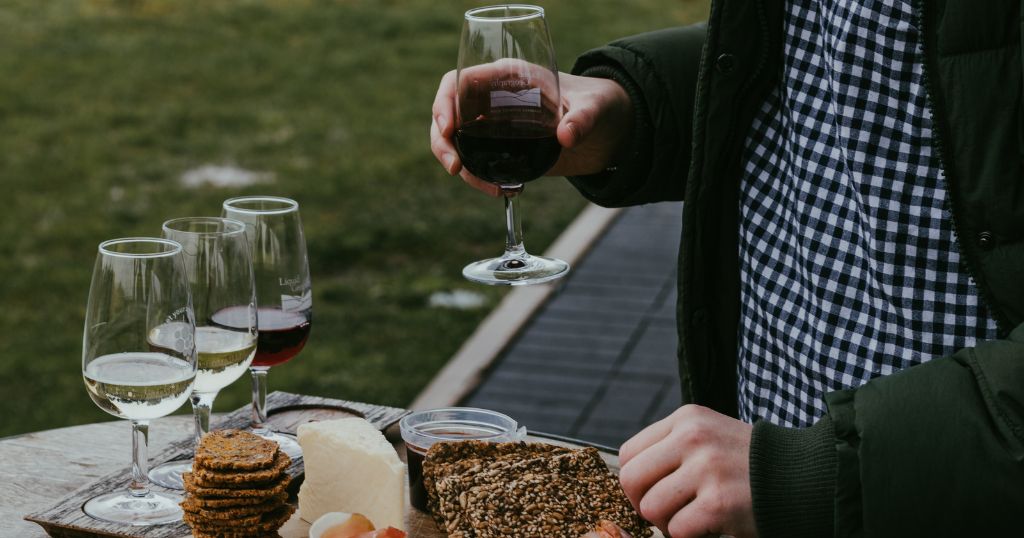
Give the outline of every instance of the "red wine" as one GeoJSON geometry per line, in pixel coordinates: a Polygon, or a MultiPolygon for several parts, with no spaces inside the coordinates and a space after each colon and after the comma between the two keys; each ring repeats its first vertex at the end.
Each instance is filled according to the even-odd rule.
{"type": "Polygon", "coordinates": [[[497,184],[516,185],[538,178],[550,169],[558,159],[561,149],[552,126],[537,121],[500,119],[480,119],[463,124],[455,133],[455,144],[464,165],[470,172],[484,180],[497,184]]]}
{"type": "MultiPolygon", "coordinates": [[[[311,326],[311,322],[308,312],[290,312],[275,308],[258,308],[258,334],[256,354],[251,366],[271,367],[284,363],[296,356],[303,348],[308,338],[311,326]]],[[[248,307],[230,307],[214,313],[210,320],[217,325],[233,328],[243,328],[247,325],[248,307]]]]}

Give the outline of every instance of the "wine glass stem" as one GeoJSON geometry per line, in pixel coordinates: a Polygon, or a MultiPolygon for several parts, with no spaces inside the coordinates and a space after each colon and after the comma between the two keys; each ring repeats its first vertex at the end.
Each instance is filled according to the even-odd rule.
{"type": "Polygon", "coordinates": [[[255,368],[249,368],[252,376],[252,416],[251,429],[258,434],[264,434],[269,433],[269,429],[266,425],[267,418],[266,407],[267,382],[268,368],[255,368]]]}
{"type": "Polygon", "coordinates": [[[502,187],[502,192],[504,200],[507,234],[506,238],[505,257],[523,257],[526,253],[523,241],[523,236],[518,208],[518,203],[519,195],[522,191],[522,185],[514,187],[502,187]]]}
{"type": "Polygon", "coordinates": [[[195,444],[198,445],[202,436],[210,431],[210,419],[213,403],[217,393],[197,393],[193,392],[190,398],[192,405],[195,424],[195,444]]]}
{"type": "Polygon", "coordinates": [[[132,480],[129,488],[131,496],[138,497],[144,497],[150,494],[148,474],[148,434],[149,422],[145,420],[132,420],[132,452],[133,456],[132,473],[132,480]]]}

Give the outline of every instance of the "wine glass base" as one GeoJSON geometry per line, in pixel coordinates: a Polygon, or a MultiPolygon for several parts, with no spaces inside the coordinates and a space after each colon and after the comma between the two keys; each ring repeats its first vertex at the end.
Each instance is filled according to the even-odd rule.
{"type": "Polygon", "coordinates": [[[148,475],[152,483],[168,489],[177,490],[184,490],[183,473],[191,471],[193,460],[189,459],[188,460],[170,461],[154,467],[150,471],[148,475]]]}
{"type": "Polygon", "coordinates": [[[551,281],[565,276],[568,272],[570,267],[568,263],[558,259],[524,254],[516,256],[505,256],[473,262],[464,267],[463,274],[466,279],[478,283],[497,286],[502,285],[516,286],[538,284],[551,281]]]}
{"type": "Polygon", "coordinates": [[[134,526],[147,526],[177,523],[182,520],[182,510],[179,505],[182,500],[180,496],[155,492],[139,497],[134,496],[127,492],[119,492],[101,495],[92,498],[83,505],[83,511],[91,517],[108,522],[134,526]]]}
{"type": "Polygon", "coordinates": [[[292,461],[302,457],[302,450],[295,436],[272,431],[272,430],[259,431],[254,429],[251,432],[264,438],[270,440],[277,442],[281,451],[288,455],[292,461]]]}

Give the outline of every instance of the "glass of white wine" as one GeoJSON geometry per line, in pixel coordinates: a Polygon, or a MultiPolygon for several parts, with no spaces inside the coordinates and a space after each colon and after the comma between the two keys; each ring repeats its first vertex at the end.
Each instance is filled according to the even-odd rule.
{"type": "Polygon", "coordinates": [[[194,315],[180,244],[172,240],[152,238],[125,238],[101,242],[93,272],[85,318],[82,364],[83,377],[90,397],[103,410],[115,416],[131,420],[132,429],[132,479],[127,491],[108,493],[94,497],[83,505],[84,513],[97,519],[126,525],[143,526],[171,523],[181,521],[180,496],[150,491],[147,473],[148,421],[171,414],[186,401],[193,389],[197,366],[194,315]],[[165,347],[155,348],[148,337],[160,326],[173,327],[173,335],[165,347]]]}
{"type": "MultiPolygon", "coordinates": [[[[212,217],[186,217],[165,221],[162,236],[182,244],[186,273],[189,281],[196,320],[195,339],[198,356],[198,369],[194,388],[190,398],[195,420],[195,443],[210,430],[210,417],[214,401],[219,391],[243,376],[252,362],[257,346],[257,314],[253,268],[243,223],[232,219],[212,217]],[[237,322],[231,326],[215,324],[217,312],[229,311],[236,313],[237,322]]],[[[192,459],[170,461],[154,467],[148,475],[153,482],[164,487],[180,490],[184,488],[182,475],[191,469],[192,459]]],[[[173,323],[159,326],[150,333],[150,343],[155,348],[165,348],[172,344],[176,327],[173,323]]]]}

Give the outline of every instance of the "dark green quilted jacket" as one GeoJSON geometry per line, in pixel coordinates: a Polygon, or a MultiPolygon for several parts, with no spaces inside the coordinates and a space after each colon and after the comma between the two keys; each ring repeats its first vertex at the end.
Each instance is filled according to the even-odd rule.
{"type": "MultiPolygon", "coordinates": [[[[813,427],[801,430],[756,423],[751,446],[751,487],[760,536],[1024,536],[1024,116],[1022,81],[1021,1],[915,0],[919,28],[924,38],[926,84],[958,243],[966,268],[980,289],[981,300],[998,321],[1000,338],[827,397],[828,413],[813,427]]],[[[716,0],[706,25],[662,30],[624,39],[582,55],[573,72],[619,80],[633,98],[637,116],[631,156],[610,172],[570,180],[590,200],[610,207],[668,200],[686,200],[679,263],[679,361],[684,399],[736,416],[737,331],[739,306],[738,233],[738,191],[742,144],[755,114],[781,73],[783,0],[716,0]]]]}

